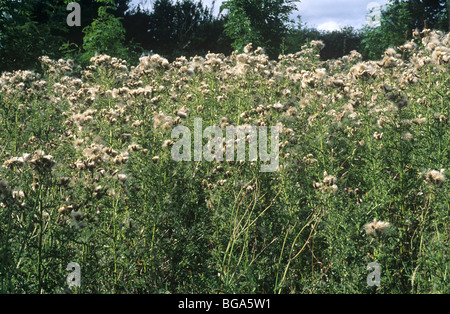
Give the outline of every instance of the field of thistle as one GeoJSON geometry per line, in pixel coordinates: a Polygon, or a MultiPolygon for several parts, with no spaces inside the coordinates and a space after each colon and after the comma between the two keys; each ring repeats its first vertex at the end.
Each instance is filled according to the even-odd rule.
{"type": "Polygon", "coordinates": [[[280,56],[278,60],[269,60],[260,47],[245,46],[244,52],[227,56],[212,53],[192,58],[179,57],[173,63],[158,55],[142,57],[137,66],[104,54],[92,58],[90,66],[80,67],[71,60],[53,60],[42,56],[43,73],[20,70],[2,73],[0,83],[0,293],[386,293],[450,293],[449,242],[449,167],[450,35],[426,29],[400,47],[388,48],[378,61],[363,61],[356,50],[338,60],[320,61],[318,54],[323,44],[314,40],[297,53],[280,56]],[[201,118],[204,126],[280,126],[278,171],[260,172],[261,160],[231,161],[175,161],[170,152],[178,139],[170,135],[175,126],[184,126],[194,131],[194,118],[201,118]],[[80,264],[81,285],[68,288],[66,266],[72,262],[80,264]],[[368,263],[380,264],[380,285],[368,285],[368,263]]]}

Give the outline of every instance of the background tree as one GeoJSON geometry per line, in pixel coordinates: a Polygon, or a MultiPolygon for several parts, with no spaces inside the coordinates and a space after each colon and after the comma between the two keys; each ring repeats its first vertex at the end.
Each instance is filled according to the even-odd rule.
{"type": "Polygon", "coordinates": [[[125,29],[125,42],[129,42],[134,41],[140,44],[144,51],[148,51],[152,49],[150,44],[151,38],[149,30],[150,20],[150,11],[146,10],[142,10],[140,6],[136,6],[129,9],[125,14],[123,18],[122,23],[125,29]]]}
{"type": "Polygon", "coordinates": [[[90,58],[96,54],[107,54],[111,56],[122,58],[126,58],[128,54],[128,50],[124,44],[125,36],[125,30],[119,18],[115,16],[107,10],[116,10],[113,0],[101,0],[105,5],[98,8],[98,16],[90,25],[86,26],[83,30],[84,35],[83,39],[82,52],[80,59],[83,62],[87,62],[90,58]]]}
{"type": "Polygon", "coordinates": [[[362,38],[361,33],[350,26],[344,27],[338,30],[330,31],[320,31],[314,28],[308,27],[302,22],[300,17],[298,17],[298,22],[290,28],[284,42],[282,52],[286,54],[291,53],[295,53],[300,50],[302,45],[304,45],[313,40],[320,40],[324,42],[325,46],[320,52],[321,60],[336,59],[348,54],[353,50],[359,50],[362,38]]]}
{"type": "Polygon", "coordinates": [[[225,32],[233,41],[233,49],[240,50],[246,45],[251,42],[256,46],[264,47],[270,58],[276,58],[280,52],[283,39],[288,34],[289,24],[293,23],[290,18],[290,15],[295,8],[295,0],[227,0],[221,5],[221,10],[227,10],[228,19],[225,25],[225,32]]]}
{"type": "Polygon", "coordinates": [[[132,5],[132,0],[77,0],[81,7],[81,27],[68,27],[66,5],[73,0],[0,0],[0,71],[19,69],[39,70],[38,57],[44,55],[54,59],[63,58],[72,58],[79,62],[85,62],[96,53],[106,53],[127,59],[131,63],[136,62],[142,51],[150,51],[163,55],[171,61],[181,55],[187,56],[204,55],[209,51],[229,54],[233,49],[240,50],[248,43],[263,47],[270,58],[277,58],[279,53],[297,52],[302,45],[313,39],[323,40],[326,46],[321,52],[322,59],[336,58],[354,49],[360,51],[365,59],[378,59],[387,47],[400,45],[410,38],[412,29],[425,27],[449,31],[449,10],[450,2],[443,0],[391,0],[382,11],[381,25],[377,27],[366,26],[360,31],[348,28],[326,33],[300,24],[296,25],[290,19],[296,0],[224,0],[219,16],[213,16],[213,8],[209,8],[196,0],[155,0],[151,12],[132,5]]]}
{"type": "MultiPolygon", "coordinates": [[[[66,22],[67,13],[66,7],[70,0],[32,0],[22,1],[0,0],[0,71],[10,70],[22,68],[37,70],[39,66],[38,57],[44,55],[56,59],[62,57],[76,57],[79,49],[83,44],[84,34],[83,29],[91,24],[97,17],[99,8],[109,3],[110,8],[115,8],[112,13],[114,18],[121,18],[129,8],[129,0],[104,1],[92,0],[77,0],[82,9],[81,16],[81,27],[69,27],[66,22]],[[59,50],[62,45],[63,51],[59,50]]],[[[112,22],[111,17],[107,20],[112,22]]],[[[100,27],[97,22],[97,28],[100,27]]]]}
{"type": "MultiPolygon", "coordinates": [[[[77,0],[76,2],[80,4],[81,10],[81,27],[69,27],[68,33],[66,36],[67,41],[73,44],[81,47],[83,43],[83,39],[84,35],[83,29],[92,23],[98,16],[98,11],[100,7],[106,4],[116,9],[109,9],[109,12],[114,15],[114,17],[121,19],[125,17],[126,13],[130,8],[130,4],[131,0],[113,0],[108,3],[101,0],[77,0]]],[[[64,0],[64,4],[57,9],[61,10],[62,9],[65,13],[63,14],[67,15],[68,11],[66,12],[65,9],[67,4],[75,0],[64,0]]]]}
{"type": "Polygon", "coordinates": [[[426,27],[432,29],[440,29],[447,30],[449,25],[446,28],[445,21],[448,25],[448,21],[446,12],[448,11],[447,0],[411,0],[406,2],[408,5],[408,9],[411,13],[411,22],[410,26],[415,28],[422,29],[426,27]]]}
{"type": "Polygon", "coordinates": [[[175,8],[171,0],[156,0],[153,5],[153,10],[150,15],[150,19],[148,27],[148,30],[150,34],[150,42],[154,49],[158,46],[158,50],[164,54],[168,54],[175,46],[175,8]]]}
{"type": "Polygon", "coordinates": [[[343,56],[349,54],[353,50],[359,50],[361,43],[362,38],[360,33],[350,26],[346,26],[339,30],[335,30],[330,32],[322,32],[319,36],[319,40],[322,40],[324,42],[325,46],[320,52],[321,59],[325,60],[332,59],[336,59],[343,56]]]}
{"type": "Polygon", "coordinates": [[[148,17],[148,24],[146,28],[149,40],[145,44],[144,48],[163,55],[169,59],[173,59],[181,55],[190,56],[197,54],[201,55],[211,51],[227,53],[231,52],[230,41],[224,34],[225,20],[223,17],[214,17],[212,13],[213,8],[208,8],[200,2],[195,2],[191,0],[182,0],[175,3],[170,0],[156,0],[153,6],[153,10],[148,17]]]}
{"type": "Polygon", "coordinates": [[[425,27],[432,29],[440,29],[446,31],[448,30],[448,6],[445,0],[391,0],[382,11],[381,18],[381,26],[375,27],[365,26],[362,30],[362,36],[365,38],[362,40],[361,53],[365,59],[378,59],[387,47],[402,45],[407,39],[411,39],[412,30],[417,29],[421,30],[425,27]]]}
{"type": "Polygon", "coordinates": [[[306,23],[303,23],[300,16],[297,16],[297,24],[290,23],[289,25],[287,33],[282,44],[282,49],[281,53],[293,53],[298,52],[301,48],[301,46],[312,40],[318,40],[320,33],[316,28],[307,27],[306,23]]]}
{"type": "Polygon", "coordinates": [[[58,10],[58,6],[62,5],[63,1],[42,1],[36,0],[20,1],[0,0],[0,71],[16,69],[18,65],[25,68],[36,68],[38,57],[45,54],[51,57],[56,57],[58,54],[58,47],[63,41],[68,29],[65,19],[67,14],[62,10],[58,10]]]}

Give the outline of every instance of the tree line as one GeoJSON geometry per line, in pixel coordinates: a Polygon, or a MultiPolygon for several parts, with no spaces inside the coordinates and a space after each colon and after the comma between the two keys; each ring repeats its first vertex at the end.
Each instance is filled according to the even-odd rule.
{"type": "Polygon", "coordinates": [[[72,0],[0,0],[0,71],[39,67],[38,57],[44,55],[54,58],[72,58],[84,65],[95,53],[106,53],[135,63],[143,53],[158,53],[171,61],[180,56],[189,57],[214,52],[228,54],[235,50],[241,50],[248,43],[263,47],[269,57],[275,59],[281,53],[295,53],[309,40],[322,40],[326,46],[321,52],[321,59],[337,58],[357,49],[365,59],[377,59],[387,47],[400,45],[412,37],[411,32],[415,29],[431,28],[449,31],[449,3],[445,0],[391,0],[382,10],[380,25],[376,27],[366,26],[358,30],[351,27],[329,32],[316,30],[302,23],[300,15],[297,21],[291,20],[291,14],[297,6],[295,0],[225,0],[221,7],[221,14],[213,15],[213,8],[206,7],[201,1],[189,0],[154,0],[151,11],[132,5],[131,0],[77,0],[81,8],[81,27],[68,27],[66,20],[67,15],[66,6],[72,0]]]}

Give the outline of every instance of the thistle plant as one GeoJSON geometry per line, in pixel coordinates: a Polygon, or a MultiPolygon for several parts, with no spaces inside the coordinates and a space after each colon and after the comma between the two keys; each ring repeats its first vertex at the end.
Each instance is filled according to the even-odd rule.
{"type": "MultiPolygon", "coordinates": [[[[99,54],[90,56],[89,64],[80,66],[69,60],[42,58],[43,74],[20,70],[2,73],[0,84],[0,290],[8,293],[448,293],[448,158],[449,124],[448,95],[449,34],[427,30],[416,34],[420,39],[387,49],[378,61],[364,61],[356,50],[337,60],[322,61],[317,56],[323,45],[315,40],[294,53],[271,60],[260,46],[248,43],[228,56],[214,53],[188,58],[182,56],[171,62],[159,55],[143,56],[136,65],[115,55],[99,54]],[[235,158],[243,145],[245,159],[175,160],[172,154],[183,138],[172,136],[174,129],[194,130],[201,118],[200,139],[202,150],[221,148],[235,158]],[[260,168],[269,162],[251,154],[250,144],[262,143],[248,134],[227,139],[224,132],[231,126],[241,129],[278,126],[276,170],[261,173],[260,168]],[[67,287],[68,263],[80,264],[82,278],[80,287],[67,287]],[[371,262],[381,266],[380,286],[367,286],[367,267],[371,262]],[[209,127],[223,132],[220,138],[204,131],[209,127]]],[[[193,142],[184,148],[194,154],[193,142]]]]}

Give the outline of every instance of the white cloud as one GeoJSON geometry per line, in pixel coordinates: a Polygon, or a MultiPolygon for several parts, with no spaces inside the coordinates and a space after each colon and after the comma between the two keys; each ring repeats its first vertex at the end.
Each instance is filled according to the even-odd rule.
{"type": "Polygon", "coordinates": [[[318,30],[329,31],[339,30],[341,28],[339,24],[333,21],[330,21],[323,23],[317,26],[317,28],[318,30]]]}
{"type": "Polygon", "coordinates": [[[330,27],[332,26],[331,22],[335,22],[334,27],[339,24],[338,28],[346,26],[352,26],[355,28],[360,28],[366,24],[366,17],[368,13],[367,7],[370,2],[373,7],[375,2],[382,6],[389,2],[386,0],[377,0],[379,1],[369,0],[301,0],[294,15],[300,15],[303,22],[307,24],[308,27],[330,27]]]}

